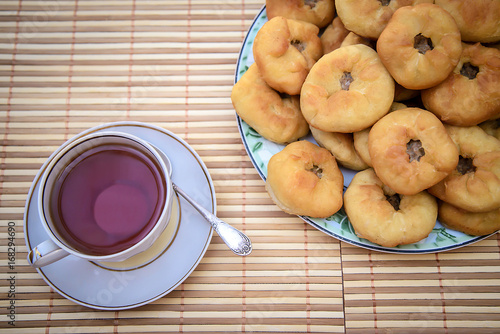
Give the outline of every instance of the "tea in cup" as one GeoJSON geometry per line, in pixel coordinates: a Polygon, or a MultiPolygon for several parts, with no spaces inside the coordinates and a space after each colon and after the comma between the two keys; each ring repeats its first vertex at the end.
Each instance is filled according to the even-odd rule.
{"type": "Polygon", "coordinates": [[[172,209],[173,190],[167,167],[159,152],[151,145],[142,139],[126,133],[107,131],[90,134],[67,143],[51,158],[41,179],[38,200],[39,215],[49,239],[36,246],[28,255],[28,262],[34,267],[40,267],[55,262],[70,254],[90,261],[105,262],[123,261],[148,249],[156,240],[168,224],[172,209]]]}

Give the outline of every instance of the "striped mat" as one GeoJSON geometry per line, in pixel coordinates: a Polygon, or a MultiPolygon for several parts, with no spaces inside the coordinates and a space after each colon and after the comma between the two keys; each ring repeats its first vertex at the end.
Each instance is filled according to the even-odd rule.
{"type": "Polygon", "coordinates": [[[261,0],[175,0],[171,1],[149,0],[57,0],[51,1],[3,0],[0,4],[0,266],[0,333],[234,333],[245,332],[268,333],[492,333],[500,330],[500,238],[497,234],[477,243],[453,251],[431,254],[387,254],[356,247],[326,235],[297,218],[281,212],[271,201],[242,144],[230,98],[238,54],[247,31],[265,2],[261,0]],[[27,250],[23,228],[24,208],[33,179],[50,154],[69,138],[93,126],[116,121],[135,121],[148,123],[167,129],[183,139],[198,153],[210,172],[216,192],[218,217],[246,232],[253,242],[253,254],[244,258],[233,255],[218,236],[214,236],[204,257],[191,275],[172,292],[146,305],[128,310],[97,310],[76,304],[54,291],[26,261],[27,250]]]}

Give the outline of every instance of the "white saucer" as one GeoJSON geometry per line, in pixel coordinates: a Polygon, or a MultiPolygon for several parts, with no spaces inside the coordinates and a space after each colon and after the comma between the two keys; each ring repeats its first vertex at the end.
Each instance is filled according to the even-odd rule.
{"type": "MultiPolygon", "coordinates": [[[[185,200],[180,200],[180,220],[177,232],[166,250],[157,258],[151,262],[135,269],[125,270],[108,269],[91,262],[76,257],[72,255],[37,270],[42,277],[52,288],[63,296],[81,305],[101,310],[120,310],[141,306],[160,298],[173,290],[187,278],[200,262],[210,243],[213,231],[210,225],[185,200]]],[[[107,130],[121,131],[135,135],[151,143],[163,151],[170,159],[173,166],[172,180],[198,202],[210,211],[216,214],[216,200],[214,187],[208,170],[198,155],[185,141],[165,129],[148,124],[135,122],[119,122],[107,124],[90,129],[78,135],[83,136],[90,133],[107,130]]],[[[48,237],[38,216],[37,201],[40,177],[46,167],[46,162],[35,178],[31,187],[25,209],[24,227],[26,244],[29,251],[48,237]]]]}

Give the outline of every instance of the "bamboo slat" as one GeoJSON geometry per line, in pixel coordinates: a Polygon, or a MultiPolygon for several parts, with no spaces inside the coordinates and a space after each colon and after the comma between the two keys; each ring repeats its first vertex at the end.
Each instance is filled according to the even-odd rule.
{"type": "Polygon", "coordinates": [[[0,333],[237,333],[242,332],[341,333],[493,333],[500,328],[500,238],[496,235],[475,244],[445,253],[412,255],[378,253],[339,241],[313,228],[297,217],[285,214],[273,204],[241,141],[230,97],[239,50],[254,18],[266,2],[259,0],[227,0],[215,2],[207,0],[104,0],[55,0],[49,1],[3,0],[0,4],[0,270],[0,333]],[[91,127],[110,122],[126,120],[144,122],[170,130],[185,140],[195,149],[209,169],[215,187],[218,216],[246,232],[253,241],[253,255],[244,258],[233,256],[216,234],[197,269],[176,289],[158,300],[132,310],[104,311],[84,307],[59,295],[27,264],[23,225],[24,207],[33,178],[49,155],[67,139],[91,127]],[[15,226],[15,237],[9,235],[9,226],[15,226]],[[15,245],[15,255],[8,247],[15,245]]]}

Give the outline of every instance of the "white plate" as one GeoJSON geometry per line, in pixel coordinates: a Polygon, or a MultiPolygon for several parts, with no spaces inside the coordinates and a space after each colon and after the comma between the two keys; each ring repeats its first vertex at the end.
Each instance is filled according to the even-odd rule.
{"type": "MultiPolygon", "coordinates": [[[[431,253],[444,251],[461,247],[483,239],[490,235],[477,237],[468,235],[446,228],[438,220],[433,230],[427,238],[417,243],[389,248],[378,245],[357,236],[342,208],[339,212],[326,219],[319,219],[301,216],[303,220],[327,234],[348,243],[372,250],[394,253],[431,253]]],[[[236,114],[241,137],[249,157],[264,181],[267,175],[267,163],[272,156],[282,150],[284,146],[271,142],[261,136],[236,114]]],[[[267,20],[265,5],[253,21],[253,23],[247,33],[240,52],[235,73],[235,84],[254,61],[252,48],[254,39],[259,30],[267,20]]],[[[356,172],[345,168],[341,168],[344,176],[344,191],[350,183],[356,172]]],[[[314,139],[309,135],[306,139],[315,143],[314,139]]]]}
{"type": "MultiPolygon", "coordinates": [[[[56,291],[65,297],[79,304],[96,309],[111,310],[118,310],[136,307],[149,303],[169,293],[185,280],[196,267],[206,252],[212,237],[212,227],[186,201],[180,200],[180,220],[177,233],[165,251],[153,261],[139,268],[127,270],[108,269],[96,264],[71,255],[57,262],[37,270],[44,280],[56,291]]],[[[135,135],[149,142],[164,152],[171,160],[173,167],[172,180],[209,211],[216,213],[216,198],[212,180],[206,167],[195,151],[183,140],[167,130],[148,124],[133,122],[119,122],[106,124],[86,131],[77,136],[81,136],[94,132],[109,130],[120,131],[135,135]]],[[[29,193],[25,209],[24,230],[28,251],[48,238],[39,218],[37,209],[38,185],[40,177],[46,167],[46,162],[35,178],[29,193]]]]}

